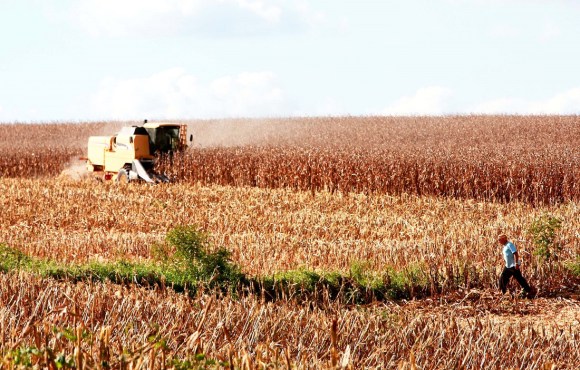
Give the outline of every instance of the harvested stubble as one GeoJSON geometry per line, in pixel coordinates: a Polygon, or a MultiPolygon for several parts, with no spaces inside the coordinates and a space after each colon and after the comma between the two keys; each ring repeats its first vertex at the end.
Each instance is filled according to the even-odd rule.
{"type": "Polygon", "coordinates": [[[162,241],[166,232],[175,226],[196,224],[211,233],[211,242],[232,251],[234,261],[248,274],[262,276],[302,267],[326,271],[339,271],[348,274],[353,262],[364,262],[365,268],[372,273],[384,271],[388,268],[424,270],[443,291],[472,287],[495,287],[502,261],[495,239],[498,231],[505,231],[517,242],[523,258],[525,274],[541,289],[547,290],[554,286],[567,285],[565,269],[558,263],[550,266],[536,259],[526,229],[533,219],[545,213],[552,213],[564,221],[560,240],[564,246],[559,261],[573,260],[580,254],[579,229],[580,208],[573,202],[556,206],[537,207],[515,202],[507,208],[502,204],[411,196],[343,195],[275,190],[213,186],[207,187],[179,184],[152,186],[137,184],[126,186],[90,181],[0,179],[0,206],[4,210],[0,222],[0,241],[31,256],[53,259],[57,256],[60,262],[81,263],[93,260],[115,261],[121,259],[138,261],[151,258],[151,246],[162,241]]]}
{"type": "MultiPolygon", "coordinates": [[[[434,189],[447,196],[507,200],[519,199],[534,204],[578,198],[578,126],[576,117],[492,117],[392,118],[369,117],[262,121],[191,122],[191,126],[203,147],[184,166],[195,164],[198,173],[177,167],[188,180],[209,183],[304,189],[308,192],[178,184],[169,186],[128,186],[55,180],[0,179],[0,241],[32,255],[75,263],[89,260],[150,259],[152,243],[161,241],[167,230],[178,224],[197,224],[212,233],[212,242],[233,251],[235,260],[249,274],[264,274],[301,267],[347,271],[353,261],[367,261],[369,270],[379,272],[387,266],[410,267],[418,263],[444,275],[466,290],[473,284],[493,287],[502,260],[493,239],[499,230],[507,231],[519,244],[526,260],[525,271],[531,281],[546,288],[563,283],[559,264],[548,270],[525,252],[531,251],[524,229],[536,216],[549,211],[564,220],[562,260],[576,258],[579,253],[578,200],[554,206],[537,207],[515,202],[506,207],[498,204],[427,197],[434,189]],[[347,194],[351,191],[384,193],[386,167],[394,179],[389,192],[419,193],[423,197],[347,194]],[[424,170],[423,186],[410,168],[424,170]],[[209,148],[217,144],[239,148],[209,148]],[[428,183],[434,179],[445,180],[440,185],[428,183]],[[389,152],[390,163],[379,158],[389,152]]],[[[322,368],[336,363],[359,368],[414,368],[539,368],[543,366],[575,369],[579,362],[578,301],[537,300],[529,302],[491,299],[471,293],[461,301],[439,306],[428,301],[399,306],[392,304],[350,308],[333,303],[301,306],[291,302],[262,303],[259,297],[232,298],[200,296],[193,300],[165,289],[149,290],[105,284],[56,282],[22,274],[0,274],[0,352],[6,356],[3,366],[14,364],[14,355],[30,353],[30,347],[50,348],[81,368],[98,368],[105,360],[120,368],[123,350],[132,352],[124,358],[136,368],[153,367],[203,351],[208,357],[233,362],[236,366],[291,365],[322,368]],[[86,332],[87,338],[69,336],[86,332]]],[[[53,176],[63,169],[72,156],[83,155],[87,135],[116,132],[99,125],[16,125],[0,132],[0,172],[3,177],[53,176]]],[[[51,356],[31,357],[45,367],[51,356]]]]}
{"type": "MultiPolygon", "coordinates": [[[[428,195],[500,201],[524,201],[535,205],[580,199],[580,126],[577,116],[457,116],[453,117],[351,117],[251,120],[195,121],[187,122],[196,139],[194,147],[185,157],[162,161],[159,169],[185,182],[241,186],[282,187],[311,191],[350,192],[428,195]]],[[[0,175],[22,177],[57,174],[66,166],[71,154],[84,153],[88,135],[107,132],[111,135],[121,123],[64,125],[12,125],[0,132],[2,154],[0,158],[0,175]],[[42,139],[49,130],[57,132],[42,139]],[[39,155],[50,149],[50,155],[39,155]],[[20,150],[22,142],[27,144],[20,150]]]]}
{"type": "Polygon", "coordinates": [[[295,305],[291,302],[263,303],[256,297],[247,297],[236,300],[202,295],[192,299],[168,290],[150,290],[121,287],[110,284],[58,283],[25,275],[0,274],[0,351],[4,357],[3,367],[13,364],[18,353],[23,362],[32,347],[41,350],[40,355],[29,356],[31,363],[46,367],[62,353],[61,363],[67,360],[79,369],[102,368],[105,363],[113,367],[138,369],[172,367],[176,362],[203,352],[207,358],[233,363],[238,368],[286,368],[292,366],[300,368],[330,368],[332,364],[353,368],[442,368],[495,369],[510,367],[522,369],[536,369],[544,366],[573,369],[580,361],[578,303],[542,299],[531,302],[489,299],[485,297],[443,305],[433,302],[429,304],[374,305],[352,309],[333,304],[321,307],[295,305]]]}

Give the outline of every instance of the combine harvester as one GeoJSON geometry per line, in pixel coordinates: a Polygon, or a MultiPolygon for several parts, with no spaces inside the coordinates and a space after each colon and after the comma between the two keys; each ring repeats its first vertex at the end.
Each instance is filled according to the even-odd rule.
{"type": "MultiPolygon", "coordinates": [[[[182,151],[187,148],[187,126],[173,123],[149,123],[145,120],[143,126],[124,127],[114,136],[90,136],[88,142],[88,158],[82,158],[87,160],[87,168],[89,172],[101,174],[104,180],[116,179],[115,181],[127,183],[133,181],[140,180],[150,183],[169,182],[169,178],[163,174],[159,174],[154,171],[155,154],[170,154],[182,151]]],[[[190,143],[194,136],[190,135],[190,143]]]]}

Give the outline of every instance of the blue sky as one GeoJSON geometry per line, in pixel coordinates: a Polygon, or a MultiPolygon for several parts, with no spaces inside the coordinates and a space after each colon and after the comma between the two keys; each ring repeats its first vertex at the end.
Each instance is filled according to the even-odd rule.
{"type": "Polygon", "coordinates": [[[411,0],[407,1],[205,0],[0,0],[0,122],[65,120],[203,118],[338,115],[376,115],[500,113],[537,114],[580,114],[580,2],[563,0],[411,0]]]}

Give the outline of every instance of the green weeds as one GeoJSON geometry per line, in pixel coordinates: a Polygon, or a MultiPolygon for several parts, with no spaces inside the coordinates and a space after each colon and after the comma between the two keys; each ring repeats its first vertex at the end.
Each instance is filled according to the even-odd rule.
{"type": "Polygon", "coordinates": [[[558,254],[562,248],[560,244],[557,242],[558,234],[562,224],[561,220],[551,215],[545,214],[535,219],[530,226],[528,231],[531,234],[533,243],[535,247],[534,254],[538,256],[545,261],[548,262],[558,258],[558,254]]]}
{"type": "MultiPolygon", "coordinates": [[[[164,242],[152,247],[153,260],[139,263],[123,260],[109,263],[93,262],[81,265],[68,265],[49,260],[36,259],[0,243],[0,272],[25,271],[45,277],[73,281],[109,281],[119,284],[135,284],[148,287],[156,286],[194,294],[200,289],[232,294],[257,294],[268,300],[285,299],[312,300],[335,299],[354,304],[371,302],[377,300],[394,300],[420,298],[434,294],[466,288],[484,288],[486,283],[479,279],[475,266],[447,266],[448,274],[436,273],[424,263],[409,264],[402,268],[395,266],[386,266],[380,271],[371,270],[369,263],[362,261],[353,262],[347,274],[336,272],[315,271],[304,268],[263,276],[250,277],[241,272],[240,267],[231,261],[230,252],[222,248],[215,248],[209,243],[207,234],[192,226],[182,226],[169,231],[164,242]]],[[[575,277],[580,276],[580,264],[577,260],[566,265],[575,277]]],[[[545,240],[552,240],[549,233],[545,240]]]]}
{"type": "Polygon", "coordinates": [[[570,272],[575,276],[579,278],[580,278],[580,257],[577,257],[575,261],[571,261],[565,264],[565,265],[570,272]]]}

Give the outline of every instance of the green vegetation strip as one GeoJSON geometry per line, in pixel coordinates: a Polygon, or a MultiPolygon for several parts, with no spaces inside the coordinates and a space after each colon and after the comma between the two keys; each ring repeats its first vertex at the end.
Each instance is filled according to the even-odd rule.
{"type": "MultiPolygon", "coordinates": [[[[415,264],[399,270],[389,266],[381,273],[373,272],[362,262],[353,263],[348,274],[336,272],[320,272],[304,269],[281,272],[270,276],[248,277],[230,258],[230,252],[223,248],[215,249],[209,243],[207,234],[192,226],[176,227],[168,233],[164,243],[152,246],[153,261],[137,263],[124,260],[110,263],[92,262],[80,265],[71,265],[31,257],[13,248],[0,243],[0,272],[24,271],[44,277],[76,282],[81,281],[108,281],[118,284],[167,287],[179,292],[186,292],[193,295],[200,289],[232,294],[259,294],[268,300],[281,299],[313,300],[320,299],[339,299],[348,303],[364,303],[378,300],[420,298],[440,292],[460,289],[469,279],[471,288],[486,288],[485,279],[471,266],[454,267],[445,274],[431,271],[427,265],[415,264]]],[[[580,260],[566,264],[567,268],[577,279],[580,275],[580,260]]]]}

